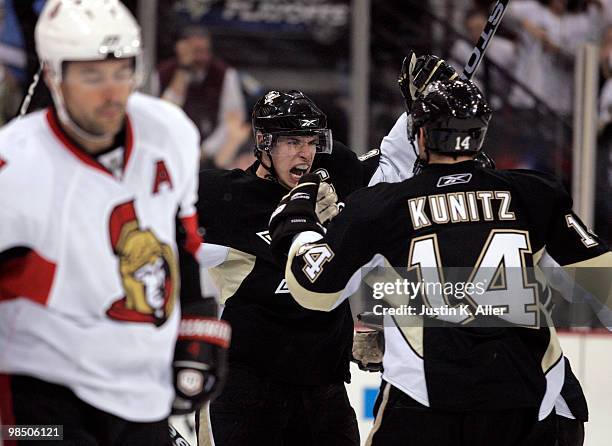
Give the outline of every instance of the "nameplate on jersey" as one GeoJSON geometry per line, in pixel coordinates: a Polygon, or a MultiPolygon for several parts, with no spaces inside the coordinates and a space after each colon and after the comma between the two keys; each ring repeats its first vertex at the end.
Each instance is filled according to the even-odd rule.
{"type": "Polygon", "coordinates": [[[444,176],[439,178],[437,185],[437,187],[442,187],[454,185],[459,184],[469,183],[472,178],[472,174],[468,173],[463,173],[461,174],[456,174],[444,176]]]}
{"type": "Polygon", "coordinates": [[[510,211],[512,197],[510,191],[468,191],[466,192],[454,192],[416,197],[408,200],[408,205],[413,227],[416,230],[435,224],[439,224],[473,222],[498,220],[502,221],[517,220],[514,212],[510,211]]]}
{"type": "Polygon", "coordinates": [[[268,230],[264,230],[266,231],[261,231],[256,233],[256,235],[262,239],[263,241],[269,245],[271,244],[271,237],[268,230]]]}

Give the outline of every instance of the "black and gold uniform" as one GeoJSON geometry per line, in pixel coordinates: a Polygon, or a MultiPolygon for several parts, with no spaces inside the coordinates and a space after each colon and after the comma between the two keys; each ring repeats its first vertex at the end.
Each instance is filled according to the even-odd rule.
{"type": "MultiPolygon", "coordinates": [[[[229,352],[229,377],[223,392],[200,417],[200,441],[213,441],[216,446],[234,445],[315,446],[322,445],[355,446],[360,444],[356,416],[349,402],[344,385],[350,379],[349,368],[353,335],[353,323],[348,301],[329,313],[303,309],[290,295],[284,279],[283,266],[276,262],[270,252],[269,219],[279,201],[289,190],[273,177],[274,167],[270,166],[270,175],[265,179],[256,174],[261,160],[245,171],[201,171],[198,214],[205,232],[202,258],[204,265],[215,265],[208,270],[220,290],[220,302],[224,307],[221,318],[232,325],[232,341],[229,352]]],[[[328,148],[315,156],[310,171],[333,186],[340,203],[353,191],[368,185],[370,181],[399,181],[398,172],[409,172],[414,158],[403,152],[401,166],[391,160],[393,134],[405,139],[405,114],[381,147],[360,157],[336,140],[330,154],[331,140],[326,139],[324,115],[300,92],[269,92],[260,102],[262,114],[274,116],[284,114],[278,126],[299,127],[300,123],[317,121],[320,145],[328,148]]]]}
{"type": "MultiPolygon", "coordinates": [[[[553,409],[565,380],[565,363],[558,339],[544,306],[548,290],[534,269],[544,252],[568,269],[583,287],[610,307],[610,268],[612,255],[604,242],[587,229],[572,209],[572,200],[555,177],[532,171],[488,169],[471,160],[444,164],[423,162],[421,174],[398,184],[381,184],[353,193],[341,214],[333,220],[323,235],[314,224],[309,231],[302,229],[290,248],[286,276],[289,289],[298,302],[306,308],[325,312],[342,305],[354,290],[362,267],[379,265],[402,268],[413,282],[445,283],[446,266],[471,269],[467,283],[488,282],[483,293],[472,293],[466,313],[459,311],[436,314],[436,321],[443,319],[445,328],[418,313],[388,313],[385,319],[384,383],[379,397],[377,416],[369,442],[375,445],[416,445],[555,445],[555,422],[553,409]],[[472,327],[469,316],[486,307],[504,308],[513,326],[505,324],[472,327]]],[[[447,81],[433,83],[427,95],[416,104],[428,118],[420,120],[416,110],[415,123],[425,129],[420,135],[426,150],[442,153],[445,146],[462,155],[479,152],[491,112],[473,84],[447,81]]],[[[279,239],[296,236],[287,229],[300,218],[289,209],[307,194],[305,185],[299,197],[287,203],[272,223],[273,249],[279,239]],[[283,225],[283,212],[292,217],[283,225]]],[[[461,308],[454,296],[422,288],[419,295],[424,308],[461,308]]],[[[384,300],[397,310],[403,301],[399,291],[384,300]]]]}

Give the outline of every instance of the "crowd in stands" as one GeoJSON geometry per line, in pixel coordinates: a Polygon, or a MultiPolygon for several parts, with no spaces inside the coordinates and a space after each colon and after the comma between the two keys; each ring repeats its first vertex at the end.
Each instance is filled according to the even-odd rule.
{"type": "MultiPolygon", "coordinates": [[[[520,83],[508,92],[508,83],[504,76],[492,76],[490,88],[494,92],[505,92],[509,103],[518,109],[528,109],[534,107],[534,100],[538,99],[561,116],[571,116],[573,108],[573,75],[576,52],[583,43],[592,43],[600,45],[601,72],[599,90],[602,94],[601,125],[610,122],[611,115],[606,104],[611,102],[612,92],[604,95],[606,82],[612,73],[612,0],[515,0],[509,3],[501,31],[493,40],[487,54],[488,59],[520,83]]],[[[467,4],[462,34],[473,43],[477,41],[489,14],[488,8],[493,4],[493,0],[485,1],[473,0],[467,4]]],[[[463,66],[473,47],[466,41],[458,40],[451,49],[451,58],[458,67],[463,66]]],[[[480,70],[476,79],[481,84],[484,70],[480,70]]],[[[612,89],[612,83],[607,88],[612,89]]]]}
{"type": "Polygon", "coordinates": [[[156,93],[163,98],[181,107],[198,127],[201,136],[203,162],[210,167],[227,168],[236,166],[237,158],[241,156],[240,149],[251,133],[247,119],[246,104],[239,75],[236,69],[227,65],[224,61],[214,55],[212,37],[203,27],[193,25],[184,28],[175,44],[175,56],[158,64],[157,71],[156,93]]]}
{"type": "MultiPolygon", "coordinates": [[[[589,42],[599,45],[600,72],[598,85],[600,148],[598,158],[598,189],[603,196],[612,190],[612,56],[612,0],[513,0],[509,5],[500,30],[492,42],[484,62],[475,78],[496,110],[502,113],[510,107],[518,122],[528,122],[537,104],[544,104],[558,122],[565,122],[570,129],[574,95],[573,75],[576,52],[582,44],[589,42]]],[[[253,162],[252,137],[249,127],[249,105],[262,87],[238,67],[232,67],[215,54],[213,35],[196,23],[182,25],[174,34],[173,56],[157,63],[152,90],[161,97],[182,107],[198,128],[202,138],[202,166],[215,168],[246,168],[253,162]]],[[[38,64],[33,58],[32,33],[36,17],[46,0],[0,0],[0,126],[15,115],[38,64]]],[[[457,69],[461,69],[481,33],[494,0],[456,0],[452,5],[463,16],[457,32],[466,38],[455,40],[446,55],[457,69]]],[[[608,233],[611,229],[609,200],[598,197],[599,224],[608,233]]],[[[523,162],[515,161],[507,163],[518,167],[544,167],[533,153],[524,156],[533,158],[523,162]]],[[[561,138],[570,142],[563,148],[552,148],[567,158],[572,135],[567,130],[561,138]]],[[[544,140],[535,138],[523,140],[525,147],[536,145],[544,140]]],[[[129,8],[134,9],[137,2],[125,0],[129,8]]],[[[565,161],[566,179],[570,170],[570,161],[565,161]]]]}
{"type": "MultiPolygon", "coordinates": [[[[596,229],[606,239],[612,238],[612,206],[609,199],[612,184],[612,0],[512,0],[502,22],[502,27],[492,42],[484,62],[475,79],[488,96],[494,108],[500,111],[511,109],[510,115],[519,128],[526,123],[528,128],[524,133],[534,135],[527,138],[516,138],[512,141],[513,147],[505,147],[500,158],[503,167],[526,167],[546,169],[545,165],[552,152],[556,158],[555,163],[563,170],[554,172],[565,178],[567,185],[571,171],[571,134],[567,131],[572,122],[574,94],[574,71],[577,51],[583,44],[590,43],[599,45],[599,104],[596,213],[596,229]],[[542,145],[549,145],[548,136],[541,138],[537,134],[556,133],[553,150],[542,156],[542,145]],[[538,101],[549,113],[535,114],[538,101]],[[547,115],[555,115],[555,120],[566,124],[555,126],[547,115]],[[547,125],[547,129],[540,131],[535,128],[547,125]]],[[[494,0],[463,0],[464,11],[463,29],[458,30],[467,40],[456,40],[450,51],[450,58],[456,68],[462,68],[479,36],[489,15],[489,8],[494,4],[494,0]]]]}

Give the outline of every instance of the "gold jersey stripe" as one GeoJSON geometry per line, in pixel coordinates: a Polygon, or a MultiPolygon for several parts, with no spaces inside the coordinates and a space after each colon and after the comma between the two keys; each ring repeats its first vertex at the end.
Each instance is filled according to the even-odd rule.
{"type": "Polygon", "coordinates": [[[228,299],[235,294],[244,280],[252,271],[255,265],[256,257],[252,255],[229,247],[229,252],[225,261],[221,264],[208,270],[210,274],[221,294],[219,299],[221,304],[225,304],[228,299]]]}
{"type": "Polygon", "coordinates": [[[380,427],[382,423],[382,420],[385,408],[388,402],[391,386],[391,384],[385,382],[383,393],[383,398],[371,431],[370,432],[366,441],[365,446],[372,446],[373,437],[380,427]]]}
{"type": "Polygon", "coordinates": [[[612,309],[612,252],[609,251],[601,255],[584,261],[562,266],[572,279],[585,290],[610,309],[612,309]]]}

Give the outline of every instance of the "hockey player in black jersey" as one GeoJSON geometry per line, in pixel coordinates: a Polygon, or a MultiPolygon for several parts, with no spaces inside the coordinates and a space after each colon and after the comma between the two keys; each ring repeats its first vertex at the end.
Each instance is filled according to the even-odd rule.
{"type": "MultiPolygon", "coordinates": [[[[292,300],[284,280],[282,266],[274,261],[269,249],[268,221],[279,200],[306,172],[315,172],[327,186],[318,203],[319,217],[323,223],[338,213],[337,199],[343,200],[348,194],[372,181],[397,181],[402,178],[396,175],[412,165],[414,158],[400,152],[402,159],[393,159],[393,130],[380,149],[370,152],[360,160],[352,151],[332,139],[325,114],[300,91],[281,92],[271,91],[259,100],[253,112],[257,162],[246,171],[205,171],[201,172],[198,212],[205,231],[202,260],[220,289],[220,299],[224,306],[222,318],[231,323],[233,332],[228,382],[223,392],[200,417],[200,441],[212,440],[218,446],[243,445],[359,445],[359,436],[355,414],[349,403],[344,384],[348,379],[353,330],[352,316],[347,302],[328,314],[306,310],[292,300]]],[[[394,131],[405,138],[405,114],[394,131]]]]}
{"type": "MultiPolygon", "coordinates": [[[[409,177],[415,155],[405,150],[407,114],[403,114],[378,148],[359,158],[338,141],[332,142],[325,115],[314,103],[299,91],[284,92],[270,91],[255,106],[253,116],[257,162],[247,171],[203,171],[200,176],[199,217],[206,232],[200,258],[220,287],[221,301],[225,306],[222,317],[233,325],[233,338],[230,350],[230,375],[225,390],[200,417],[200,440],[214,441],[217,446],[236,445],[358,445],[359,439],[355,414],[349,403],[343,382],[348,380],[353,328],[350,310],[346,303],[328,314],[302,309],[290,296],[284,280],[282,266],[275,262],[269,251],[268,221],[279,200],[307,172],[315,172],[327,187],[323,188],[317,203],[317,216],[323,224],[337,214],[341,204],[335,204],[354,190],[383,181],[397,182],[409,177]]],[[[433,79],[446,76],[453,68],[434,56],[422,56],[408,78],[420,75],[425,84],[433,79]],[[435,59],[435,63],[423,63],[435,59]]]]}
{"type": "MultiPolygon", "coordinates": [[[[536,265],[545,251],[562,266],[570,268],[583,287],[610,307],[610,271],[612,255],[602,240],[586,229],[571,209],[571,199],[554,177],[532,171],[497,171],[481,167],[473,159],[481,149],[491,112],[476,86],[464,81],[432,82],[413,106],[413,131],[418,137],[421,174],[399,184],[381,184],[351,194],[342,213],[323,231],[317,221],[314,207],[319,179],[308,175],[288,194],[270,221],[273,253],[289,252],[285,274],[290,293],[305,308],[323,311],[336,309],[356,289],[362,266],[391,265],[395,267],[436,270],[443,267],[474,267],[474,274],[488,264],[504,269],[504,279],[512,277],[511,269],[536,265]],[[583,281],[581,270],[589,273],[589,281],[583,281]]],[[[552,412],[564,380],[564,360],[554,327],[537,324],[525,329],[528,320],[547,319],[539,295],[543,290],[528,282],[507,280],[504,285],[512,297],[505,304],[520,311],[521,327],[469,328],[453,325],[444,328],[432,327],[425,317],[418,324],[393,315],[385,316],[385,344],[383,383],[377,404],[376,420],[367,444],[380,445],[516,445],[555,445],[556,421],[552,412]]],[[[445,296],[420,295],[432,302],[445,296]]],[[[495,289],[487,289],[483,296],[494,298],[495,289]]]]}

